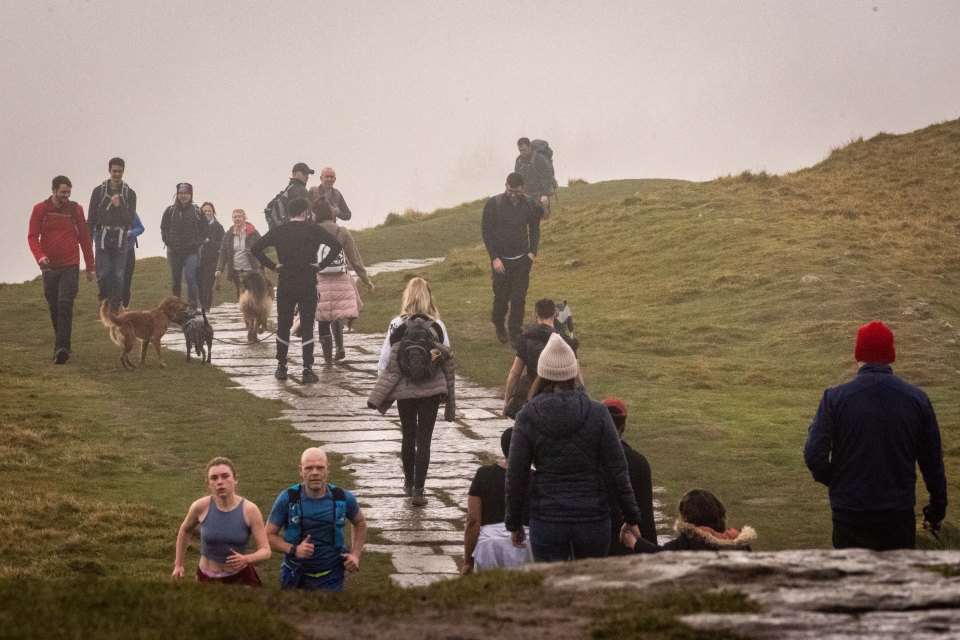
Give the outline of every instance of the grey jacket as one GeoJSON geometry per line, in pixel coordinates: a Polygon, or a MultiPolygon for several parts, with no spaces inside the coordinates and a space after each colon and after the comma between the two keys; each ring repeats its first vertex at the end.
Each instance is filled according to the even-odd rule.
{"type": "Polygon", "coordinates": [[[445,403],[444,421],[450,422],[454,421],[456,408],[455,389],[455,364],[451,349],[440,343],[437,348],[441,351],[442,365],[435,372],[432,379],[416,385],[404,377],[400,371],[398,357],[399,342],[391,346],[390,360],[386,369],[380,374],[368,399],[367,406],[384,414],[395,400],[403,399],[424,398],[440,395],[445,403]]]}

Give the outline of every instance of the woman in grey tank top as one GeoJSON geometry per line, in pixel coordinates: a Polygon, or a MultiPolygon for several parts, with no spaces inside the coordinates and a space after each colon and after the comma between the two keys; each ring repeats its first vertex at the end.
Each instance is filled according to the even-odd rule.
{"type": "Polygon", "coordinates": [[[196,529],[200,528],[201,554],[196,576],[197,581],[260,586],[260,579],[253,565],[269,559],[271,553],[261,512],[257,506],[235,493],[238,480],[233,463],[225,457],[216,457],[207,464],[206,479],[210,494],[193,502],[178,532],[173,579],[181,579],[185,574],[184,560],[191,537],[196,529]],[[253,553],[247,553],[247,545],[252,536],[256,549],[253,553]]]}

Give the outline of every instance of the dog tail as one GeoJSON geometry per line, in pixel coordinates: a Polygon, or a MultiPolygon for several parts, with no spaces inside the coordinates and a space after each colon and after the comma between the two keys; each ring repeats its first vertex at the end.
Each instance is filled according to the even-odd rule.
{"type": "Polygon", "coordinates": [[[116,315],[110,308],[108,298],[101,301],[99,313],[101,322],[105,327],[112,328],[119,326],[119,319],[116,315]]]}
{"type": "Polygon", "coordinates": [[[200,310],[206,327],[210,327],[211,326],[208,320],[202,305],[201,304],[200,310]]]}

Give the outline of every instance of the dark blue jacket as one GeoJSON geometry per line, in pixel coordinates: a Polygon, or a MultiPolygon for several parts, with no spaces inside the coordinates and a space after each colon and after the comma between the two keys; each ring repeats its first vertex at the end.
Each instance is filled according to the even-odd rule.
{"type": "Polygon", "coordinates": [[[815,417],[810,427],[804,451],[804,459],[815,480],[828,486],[832,510],[839,511],[913,510],[915,506],[916,467],[918,463],[928,491],[935,521],[941,519],[947,503],[947,495],[940,432],[931,402],[923,391],[894,375],[890,366],[883,364],[867,364],[860,369],[856,378],[844,384],[825,390],[815,417]]]}
{"type": "Polygon", "coordinates": [[[610,517],[605,478],[618,502],[626,523],[637,524],[640,516],[628,475],[626,462],[618,434],[609,412],[602,404],[592,401],[583,390],[542,393],[526,404],[517,416],[510,445],[506,484],[506,528],[513,532],[521,527],[525,499],[529,492],[529,516],[538,520],[560,522],[593,522],[610,517]],[[532,463],[537,468],[531,479],[529,470],[532,463]]]}

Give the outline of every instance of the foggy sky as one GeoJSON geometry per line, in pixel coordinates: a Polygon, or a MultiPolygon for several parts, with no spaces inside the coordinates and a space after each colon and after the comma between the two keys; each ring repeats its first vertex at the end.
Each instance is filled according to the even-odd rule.
{"type": "Polygon", "coordinates": [[[261,0],[132,2],[0,0],[0,135],[0,217],[2,221],[0,281],[23,281],[39,274],[26,243],[27,223],[32,206],[50,195],[51,177],[63,173],[74,181],[73,198],[86,208],[92,189],[107,177],[107,159],[118,155],[126,159],[126,181],[138,192],[139,212],[147,229],[137,256],[162,255],[158,223],[180,180],[194,183],[196,201],[212,200],[225,227],[234,208],[243,208],[257,227],[265,230],[262,208],[286,183],[294,162],[336,167],[339,187],[354,213],[351,229],[380,223],[388,212],[452,205],[498,193],[516,155],[515,140],[522,135],[549,139],[554,148],[558,180],[670,177],[703,181],[748,169],[782,173],[817,163],[835,146],[880,132],[903,133],[958,116],[960,101],[960,3],[867,1],[725,2],[582,2],[270,2],[261,0]]]}

